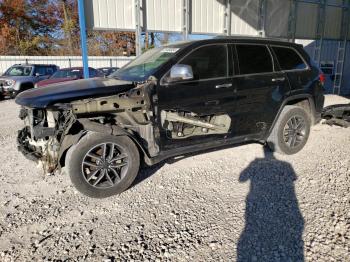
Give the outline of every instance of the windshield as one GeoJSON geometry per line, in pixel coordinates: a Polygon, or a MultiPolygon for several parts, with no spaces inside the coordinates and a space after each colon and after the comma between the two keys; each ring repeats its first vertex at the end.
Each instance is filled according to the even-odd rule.
{"type": "Polygon", "coordinates": [[[55,72],[50,78],[54,79],[61,78],[81,78],[82,76],[82,70],[78,69],[74,69],[70,70],[60,70],[55,72]]]}
{"type": "Polygon", "coordinates": [[[143,81],[147,79],[162,65],[171,59],[180,48],[174,47],[163,47],[159,48],[155,48],[148,51],[143,54],[125,66],[109,76],[113,78],[118,78],[123,80],[134,81],[143,81]]]}
{"type": "Polygon", "coordinates": [[[4,74],[6,76],[30,76],[30,75],[32,71],[32,67],[30,66],[12,66],[14,67],[10,67],[4,74]]]}

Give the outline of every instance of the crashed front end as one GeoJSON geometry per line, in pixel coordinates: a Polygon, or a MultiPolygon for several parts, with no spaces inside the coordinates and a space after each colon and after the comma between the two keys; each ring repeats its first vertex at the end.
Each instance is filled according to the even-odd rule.
{"type": "Polygon", "coordinates": [[[64,132],[74,121],[74,116],[69,112],[71,111],[62,112],[54,110],[38,109],[26,107],[21,107],[19,118],[24,121],[24,128],[19,131],[17,139],[18,149],[25,157],[38,163],[40,167],[42,167],[45,172],[50,173],[57,169],[60,146],[64,137],[64,132]]]}
{"type": "MultiPolygon", "coordinates": [[[[36,107],[27,106],[22,104],[19,117],[24,121],[24,128],[18,132],[18,148],[28,159],[36,161],[43,170],[47,173],[52,173],[64,164],[62,156],[83,136],[89,131],[96,132],[100,132],[111,135],[126,135],[132,137],[136,143],[146,150],[151,157],[159,154],[159,147],[155,140],[153,123],[153,108],[151,105],[151,93],[156,81],[148,81],[143,83],[139,83],[128,87],[126,91],[120,92],[118,89],[114,94],[110,94],[113,90],[109,91],[109,95],[105,95],[97,94],[92,97],[81,96],[69,101],[56,100],[48,106],[36,107]]],[[[38,99],[35,101],[44,101],[38,99]]],[[[52,99],[50,94],[49,98],[52,99]]]]}

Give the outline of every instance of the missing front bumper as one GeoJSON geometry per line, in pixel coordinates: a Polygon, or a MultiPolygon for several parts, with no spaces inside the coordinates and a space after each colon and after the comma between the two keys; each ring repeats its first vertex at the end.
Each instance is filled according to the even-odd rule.
{"type": "Polygon", "coordinates": [[[28,127],[26,127],[21,130],[18,131],[17,142],[17,147],[18,151],[22,153],[26,158],[32,161],[38,162],[42,157],[42,154],[33,146],[29,144],[30,133],[28,127]]]}

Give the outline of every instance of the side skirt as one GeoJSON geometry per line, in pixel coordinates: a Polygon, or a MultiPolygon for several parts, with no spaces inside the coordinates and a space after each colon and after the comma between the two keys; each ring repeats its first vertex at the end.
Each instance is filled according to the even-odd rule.
{"type": "Polygon", "coordinates": [[[207,150],[211,149],[215,149],[220,150],[228,147],[232,147],[232,145],[237,146],[253,143],[260,143],[264,144],[264,142],[256,136],[242,136],[223,140],[210,142],[205,143],[196,145],[179,148],[174,149],[162,152],[158,156],[150,158],[147,156],[145,156],[145,163],[150,166],[175,156],[184,156],[188,154],[195,153],[199,154],[203,153],[207,150]]]}

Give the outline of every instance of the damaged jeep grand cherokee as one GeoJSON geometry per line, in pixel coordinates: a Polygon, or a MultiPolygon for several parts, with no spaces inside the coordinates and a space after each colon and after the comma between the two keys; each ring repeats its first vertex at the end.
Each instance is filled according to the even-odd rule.
{"type": "Polygon", "coordinates": [[[19,150],[27,157],[39,162],[46,172],[54,172],[64,166],[77,190],[91,197],[105,197],[120,193],[129,187],[137,175],[141,164],[152,165],[168,158],[217,147],[252,142],[264,143],[274,151],[286,154],[295,154],[303,148],[309,136],[310,126],[319,120],[324,103],[322,76],[309,57],[300,45],[275,40],[231,37],[179,43],[149,50],[107,78],[96,78],[62,83],[24,92],[17,97],[16,102],[22,106],[20,117],[26,125],[18,134],[19,150]]]}

